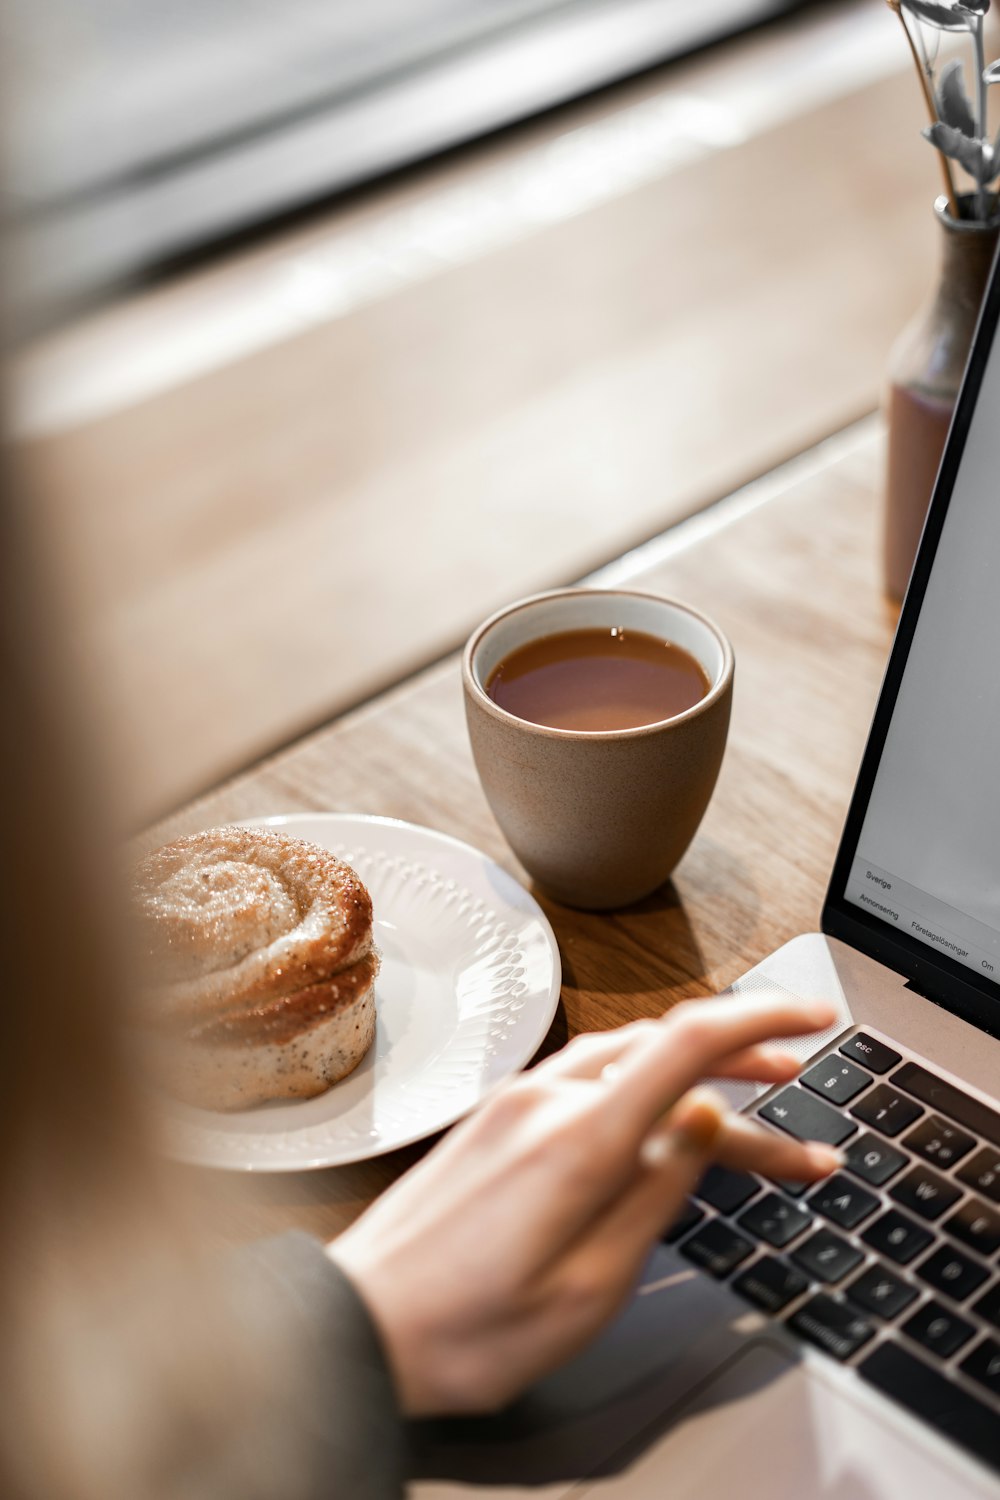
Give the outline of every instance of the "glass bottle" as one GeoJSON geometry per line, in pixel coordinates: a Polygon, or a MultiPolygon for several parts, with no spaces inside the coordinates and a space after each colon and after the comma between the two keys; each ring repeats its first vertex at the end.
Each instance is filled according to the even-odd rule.
{"type": "Polygon", "coordinates": [[[887,594],[898,602],[905,592],[971,342],[1000,227],[998,216],[985,223],[973,217],[975,202],[972,194],[959,198],[960,218],[951,216],[944,195],[934,203],[942,233],[943,249],[937,292],[901,334],[890,356],[887,404],[888,451],[884,521],[884,583],[887,594]]]}

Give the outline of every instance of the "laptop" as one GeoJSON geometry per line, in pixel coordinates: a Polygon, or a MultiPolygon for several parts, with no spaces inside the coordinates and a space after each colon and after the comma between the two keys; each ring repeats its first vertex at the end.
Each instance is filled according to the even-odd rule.
{"type": "Polygon", "coordinates": [[[827,1033],[801,1040],[799,1079],[774,1089],[730,1084],[733,1100],[775,1129],[840,1145],[847,1165],[829,1181],[807,1190],[713,1167],[652,1261],[628,1310],[592,1348],[495,1419],[427,1425],[415,1433],[419,1500],[524,1500],[707,1500],[730,1495],[746,1500],[956,1500],[1000,1496],[1000,337],[1000,272],[995,264],[822,914],[822,930],[793,940],[732,986],[739,995],[766,989],[837,1001],[840,1018],[827,1033]]]}

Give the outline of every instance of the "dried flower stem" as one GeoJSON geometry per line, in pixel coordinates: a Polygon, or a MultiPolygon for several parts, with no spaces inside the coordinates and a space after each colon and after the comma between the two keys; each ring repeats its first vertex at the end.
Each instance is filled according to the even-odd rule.
{"type": "MultiPolygon", "coordinates": [[[[931,124],[935,123],[938,118],[936,107],[924,67],[902,12],[900,0],[887,0],[889,7],[898,16],[914,61],[931,124]]],[[[947,159],[941,152],[937,150],[946,195],[951,216],[957,220],[959,216],[958,200],[950,164],[947,159]]]]}
{"type": "MultiPolygon", "coordinates": [[[[981,141],[986,143],[988,139],[988,109],[987,86],[985,75],[986,63],[984,41],[984,21],[982,15],[976,15],[973,33],[973,40],[975,55],[978,86],[977,90],[978,128],[981,141]]],[[[986,183],[979,182],[977,194],[977,211],[980,219],[985,222],[989,216],[986,183]]]]}

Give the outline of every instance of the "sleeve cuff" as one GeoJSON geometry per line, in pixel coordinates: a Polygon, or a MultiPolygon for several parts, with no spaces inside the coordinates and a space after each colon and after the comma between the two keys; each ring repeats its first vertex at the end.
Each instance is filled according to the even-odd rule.
{"type": "Polygon", "coordinates": [[[311,1360],[313,1372],[295,1413],[295,1424],[303,1428],[303,1440],[317,1446],[317,1500],[347,1495],[362,1500],[401,1500],[405,1493],[405,1428],[386,1355],[371,1316],[349,1279],[326,1254],[322,1243],[302,1231],[294,1231],[239,1251],[248,1268],[272,1283],[298,1324],[306,1363],[311,1360]]]}

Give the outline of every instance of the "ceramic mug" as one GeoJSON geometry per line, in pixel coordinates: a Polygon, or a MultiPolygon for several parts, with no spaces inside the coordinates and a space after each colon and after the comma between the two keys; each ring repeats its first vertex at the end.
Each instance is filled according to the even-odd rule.
{"type": "Polygon", "coordinates": [[[643,898],[666,881],[686,851],[708,805],[722,761],[730,715],[734,670],[732,647],[718,627],[696,609],[661,596],[630,591],[576,588],[543,593],[510,605],[487,620],[470,636],[463,657],[463,682],[467,722],[474,759],[491,809],[516,856],[541,888],[565,904],[590,909],[618,908],[643,898]],[[604,731],[583,731],[549,727],[518,718],[495,703],[485,689],[492,672],[510,653],[538,638],[573,630],[614,627],[642,632],[681,646],[701,664],[711,685],[705,697],[686,711],[655,723],[604,731]]]}

